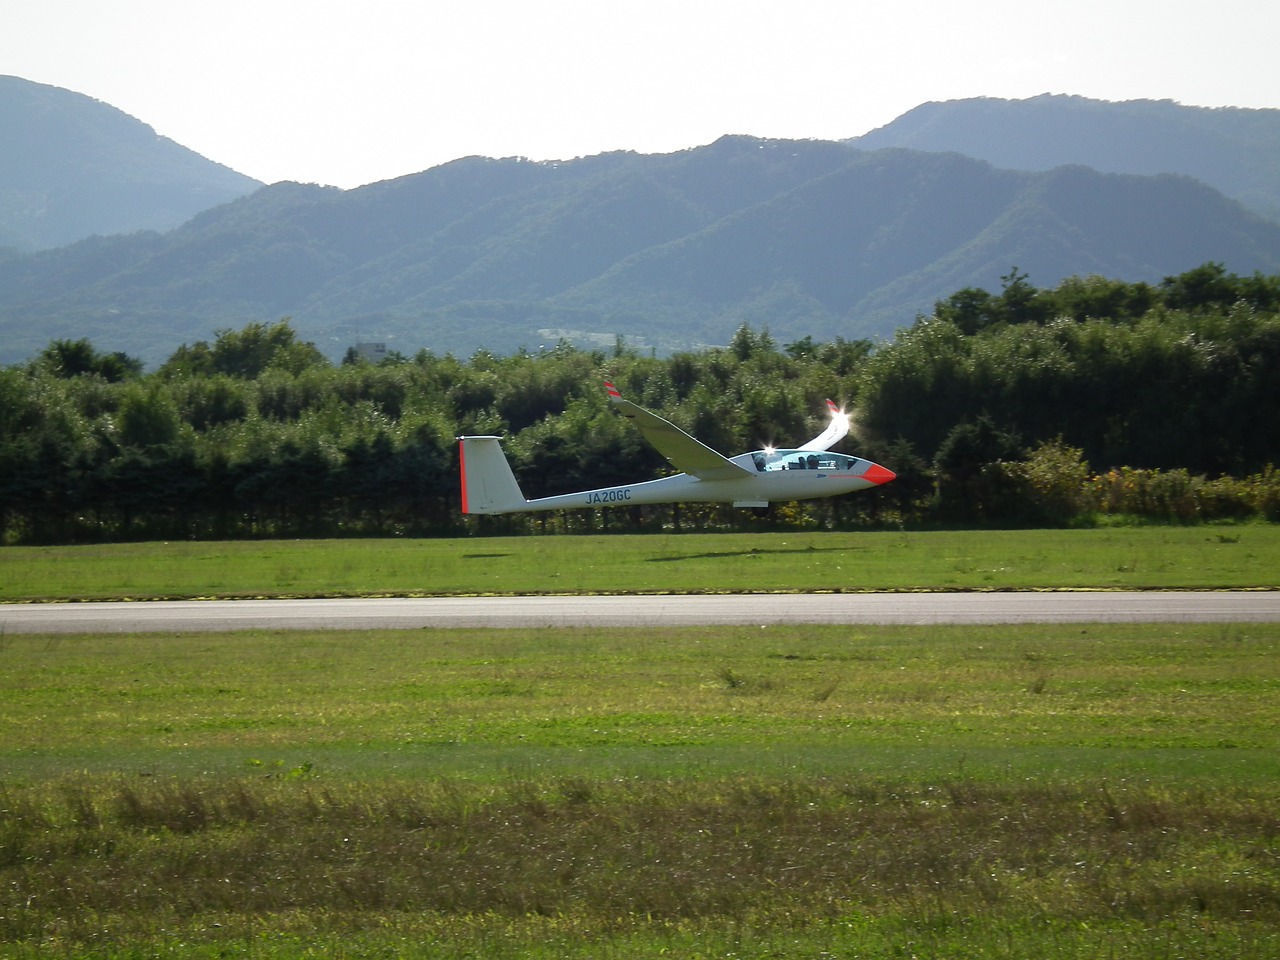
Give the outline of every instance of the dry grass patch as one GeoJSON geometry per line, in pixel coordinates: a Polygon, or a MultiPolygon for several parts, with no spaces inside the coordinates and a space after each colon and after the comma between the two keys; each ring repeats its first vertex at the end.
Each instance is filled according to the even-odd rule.
{"type": "Polygon", "coordinates": [[[0,940],[38,940],[54,928],[70,939],[92,939],[105,919],[112,929],[148,936],[157,914],[180,924],[205,916],[230,917],[243,927],[262,915],[306,913],[317,919],[356,910],[371,918],[417,912],[456,916],[575,917],[592,926],[708,921],[750,924],[825,923],[850,915],[969,914],[976,909],[1071,918],[1154,922],[1190,911],[1221,922],[1280,923],[1280,807],[1273,796],[1233,791],[1183,791],[1118,784],[998,786],[956,781],[925,786],[893,782],[737,778],[710,782],[600,781],[579,777],[544,783],[517,781],[482,788],[455,783],[324,786],[304,780],[72,782],[0,793],[0,940]]]}

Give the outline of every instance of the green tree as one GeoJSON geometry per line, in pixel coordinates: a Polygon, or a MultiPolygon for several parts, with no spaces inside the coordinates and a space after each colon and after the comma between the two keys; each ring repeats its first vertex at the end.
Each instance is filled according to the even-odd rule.
{"type": "Polygon", "coordinates": [[[128,447],[144,448],[167,446],[179,439],[180,423],[177,409],[169,393],[157,382],[148,387],[134,386],[127,390],[121,399],[118,416],[118,433],[121,444],[128,447]]]}
{"type": "Polygon", "coordinates": [[[1239,278],[1227,272],[1221,263],[1210,262],[1176,276],[1166,277],[1159,285],[1165,305],[1171,309],[1195,311],[1213,307],[1228,307],[1240,298],[1239,278]]]}
{"type": "Polygon", "coordinates": [[[933,318],[950,323],[966,335],[973,335],[999,321],[1001,317],[996,300],[989,292],[981,288],[967,287],[953,294],[944,300],[935,302],[933,318]]]}
{"type": "Polygon", "coordinates": [[[1009,324],[1044,323],[1049,317],[1052,306],[1051,299],[1030,283],[1028,274],[1020,272],[1015,265],[1009,273],[1001,277],[1002,292],[997,302],[998,315],[1009,324]]]}
{"type": "Polygon", "coordinates": [[[962,422],[952,429],[939,448],[936,463],[937,485],[937,511],[940,517],[947,519],[1000,519],[1009,517],[1009,505],[1016,492],[1007,474],[1000,466],[1002,461],[1016,459],[1021,451],[1016,435],[997,427],[989,417],[984,415],[975,422],[962,422]]]}
{"type": "Polygon", "coordinates": [[[88,339],[74,340],[55,340],[39,354],[36,364],[59,377],[68,378],[92,375],[98,376],[109,382],[118,382],[140,375],[143,368],[142,362],[122,352],[99,353],[88,339]]]}
{"type": "Polygon", "coordinates": [[[223,374],[234,377],[248,379],[256,378],[269,368],[282,370],[295,375],[311,367],[328,366],[328,362],[314,344],[299,341],[287,318],[273,324],[251,323],[239,330],[225,329],[217,331],[215,343],[211,346],[203,341],[179,348],[161,369],[162,374],[169,376],[223,374]]]}
{"type": "Polygon", "coordinates": [[[1131,283],[1092,275],[1085,277],[1069,277],[1062,281],[1056,289],[1048,294],[1051,305],[1051,312],[1054,317],[1068,317],[1077,322],[1093,319],[1102,319],[1114,322],[1134,322],[1160,303],[1161,298],[1157,290],[1144,282],[1131,283]]]}

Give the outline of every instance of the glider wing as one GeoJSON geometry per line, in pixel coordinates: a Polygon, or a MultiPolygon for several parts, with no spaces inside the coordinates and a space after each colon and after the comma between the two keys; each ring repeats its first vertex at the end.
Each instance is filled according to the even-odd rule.
{"type": "Polygon", "coordinates": [[[796,449],[819,451],[828,450],[846,436],[850,430],[849,416],[838,408],[829,398],[827,403],[832,419],[826,430],[818,436],[796,449]]]}
{"type": "Polygon", "coordinates": [[[722,480],[754,475],[751,471],[739,466],[668,421],[624,399],[612,383],[606,381],[606,387],[610,398],[621,414],[631,420],[646,439],[678,470],[702,480],[722,480]]]}

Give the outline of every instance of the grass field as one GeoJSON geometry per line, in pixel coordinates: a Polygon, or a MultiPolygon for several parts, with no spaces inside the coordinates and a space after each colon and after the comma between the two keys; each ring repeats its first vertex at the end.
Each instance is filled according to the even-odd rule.
{"type": "Polygon", "coordinates": [[[1280,525],[1252,524],[1237,526],[1144,527],[1077,530],[666,535],[602,537],[517,537],[500,539],[277,541],[0,548],[0,600],[110,598],[585,593],[854,590],[1119,588],[1138,589],[1280,587],[1280,525]]]}
{"type": "Polygon", "coordinates": [[[1033,943],[1043,956],[1274,955],[1280,943],[1280,727],[1280,625],[1017,627],[343,632],[4,638],[0,679],[0,941],[10,956],[390,956],[819,956],[1019,956],[1033,943]]]}
{"type": "MultiPolygon", "coordinates": [[[[0,633],[0,957],[781,957],[1277,957],[1280,949],[1280,624],[999,626],[991,627],[806,627],[259,632],[38,637],[0,633]]],[[[1277,542],[1273,528],[1252,526],[1068,533],[646,538],[141,546],[0,551],[6,597],[271,593],[487,592],[467,571],[517,560],[500,580],[513,592],[536,592],[563,575],[602,590],[806,588],[834,567],[849,571],[846,590],[885,567],[911,587],[1274,586],[1277,542]],[[438,567],[437,591],[407,584],[438,567]]]]}

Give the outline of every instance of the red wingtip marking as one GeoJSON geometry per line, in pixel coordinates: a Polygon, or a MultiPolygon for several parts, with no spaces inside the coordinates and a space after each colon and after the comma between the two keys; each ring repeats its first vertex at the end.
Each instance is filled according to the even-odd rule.
{"type": "Polygon", "coordinates": [[[621,399],[621,394],[613,384],[611,381],[605,381],[606,390],[611,398],[617,399],[621,399]]]}
{"type": "Polygon", "coordinates": [[[863,474],[863,478],[868,480],[875,484],[880,485],[891,481],[896,478],[896,474],[892,471],[878,464],[872,463],[863,474]]]}
{"type": "Polygon", "coordinates": [[[459,441],[459,457],[461,488],[461,510],[463,514],[469,513],[467,491],[465,461],[465,444],[459,441]]]}

